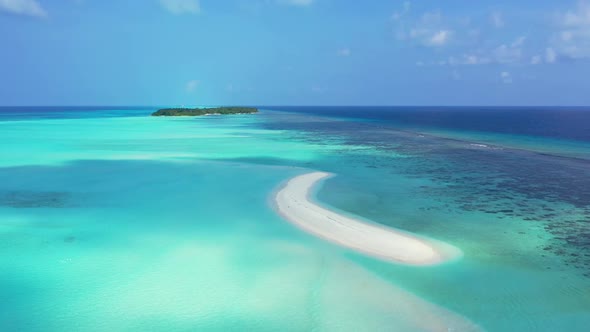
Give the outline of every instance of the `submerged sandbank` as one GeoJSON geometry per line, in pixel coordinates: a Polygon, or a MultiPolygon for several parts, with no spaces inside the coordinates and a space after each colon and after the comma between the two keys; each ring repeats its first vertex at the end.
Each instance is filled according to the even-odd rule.
{"type": "Polygon", "coordinates": [[[292,178],[275,194],[275,202],[278,212],[286,219],[305,231],[329,241],[375,257],[395,262],[413,265],[431,265],[441,263],[461,256],[461,251],[457,248],[444,243],[380,225],[363,221],[337,213],[318,205],[310,200],[311,192],[314,186],[322,180],[331,176],[333,174],[321,172],[313,172],[292,178]]]}

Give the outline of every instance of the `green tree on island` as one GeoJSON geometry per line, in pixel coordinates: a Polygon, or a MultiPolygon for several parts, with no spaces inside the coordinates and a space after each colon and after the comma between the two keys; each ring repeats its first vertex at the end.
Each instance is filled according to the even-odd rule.
{"type": "Polygon", "coordinates": [[[192,116],[215,115],[243,114],[250,114],[259,112],[257,108],[247,107],[216,107],[214,108],[171,108],[161,109],[153,113],[152,112],[152,116],[192,116]]]}

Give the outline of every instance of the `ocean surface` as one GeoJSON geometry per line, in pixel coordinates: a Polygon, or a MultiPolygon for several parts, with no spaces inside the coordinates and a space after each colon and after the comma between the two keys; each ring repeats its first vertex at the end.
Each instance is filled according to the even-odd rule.
{"type": "Polygon", "coordinates": [[[587,331],[590,324],[590,109],[572,108],[262,107],[261,114],[175,118],[149,117],[155,107],[0,107],[0,331],[424,331],[418,322],[429,318],[406,313],[414,298],[451,311],[489,331],[587,331]],[[343,213],[450,243],[464,251],[461,259],[441,265],[422,267],[401,265],[368,257],[306,234],[278,216],[272,205],[272,194],[289,178],[312,171],[336,173],[319,188],[315,198],[320,204],[343,213]]]}

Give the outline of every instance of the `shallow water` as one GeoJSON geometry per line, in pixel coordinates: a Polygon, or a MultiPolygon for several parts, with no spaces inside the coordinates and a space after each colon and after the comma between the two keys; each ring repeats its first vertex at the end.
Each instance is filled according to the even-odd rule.
{"type": "MultiPolygon", "coordinates": [[[[0,325],[6,331],[149,330],[175,331],[196,330],[309,330],[332,331],[385,330],[432,330],[434,325],[425,324],[424,313],[448,310],[490,331],[584,331],[590,324],[590,163],[586,160],[524,148],[536,140],[532,135],[477,134],[495,137],[495,145],[483,145],[478,135],[458,130],[441,138],[431,130],[416,132],[372,122],[302,113],[267,111],[257,115],[171,119],[148,117],[150,110],[56,110],[49,114],[44,110],[0,113],[0,296],[0,325]],[[458,262],[432,267],[415,267],[391,264],[358,254],[303,233],[276,215],[268,201],[271,194],[283,181],[314,169],[338,174],[323,185],[316,199],[336,210],[448,242],[460,248],[466,255],[458,262]],[[418,303],[414,312],[404,311],[407,303],[418,303]]],[[[584,141],[571,142],[582,155],[588,152],[584,141]]],[[[544,149],[561,150],[542,139],[544,149]]]]}

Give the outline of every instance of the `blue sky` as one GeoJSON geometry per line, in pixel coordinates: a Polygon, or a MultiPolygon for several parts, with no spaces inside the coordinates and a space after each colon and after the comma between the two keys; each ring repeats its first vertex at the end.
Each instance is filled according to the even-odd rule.
{"type": "Polygon", "coordinates": [[[0,0],[0,105],[166,105],[189,104],[337,105],[590,105],[590,1],[521,0],[517,1],[422,0],[418,1],[296,0],[0,0]]]}

